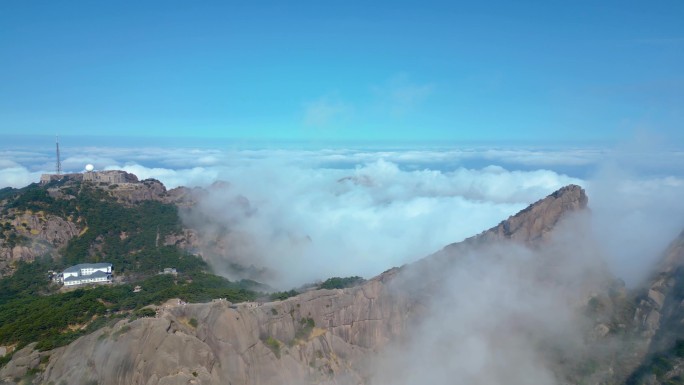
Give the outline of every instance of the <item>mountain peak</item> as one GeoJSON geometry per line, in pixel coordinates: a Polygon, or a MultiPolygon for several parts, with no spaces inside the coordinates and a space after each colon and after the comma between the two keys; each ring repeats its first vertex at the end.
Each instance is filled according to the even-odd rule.
{"type": "Polygon", "coordinates": [[[465,242],[489,242],[498,240],[509,239],[528,244],[544,239],[549,232],[555,227],[559,220],[573,212],[577,212],[586,209],[588,200],[585,190],[580,186],[571,184],[563,187],[501,222],[496,226],[476,236],[469,238],[465,242]]]}

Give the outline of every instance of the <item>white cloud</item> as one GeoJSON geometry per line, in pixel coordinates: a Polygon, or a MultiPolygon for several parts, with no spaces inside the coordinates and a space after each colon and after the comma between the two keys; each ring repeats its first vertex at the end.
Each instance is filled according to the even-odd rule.
{"type": "MultiPolygon", "coordinates": [[[[124,148],[116,147],[77,147],[70,148],[63,158],[62,163],[65,170],[77,172],[83,170],[84,164],[91,163],[101,170],[111,165],[134,163],[149,166],[162,166],[166,168],[189,168],[201,166],[205,167],[224,163],[225,152],[217,149],[191,148],[175,147],[177,148],[147,147],[124,148]]],[[[54,169],[54,161],[51,156],[41,167],[45,169],[54,169]]]]}
{"type": "Polygon", "coordinates": [[[548,171],[520,172],[496,167],[474,170],[461,168],[450,172],[430,170],[406,171],[382,159],[350,169],[327,169],[298,164],[283,164],[270,159],[254,162],[244,167],[225,167],[219,177],[230,182],[230,188],[215,189],[201,201],[195,218],[187,218],[195,226],[205,224],[200,233],[215,234],[215,228],[228,226],[231,235],[230,244],[234,247],[227,254],[213,259],[215,266],[226,265],[227,260],[267,267],[281,275],[271,283],[281,287],[288,287],[332,276],[362,275],[369,277],[391,267],[414,261],[452,242],[458,241],[490,227],[534,201],[564,185],[581,181],[548,171]],[[243,214],[233,203],[241,197],[247,197],[252,209],[243,214]]]}
{"type": "Polygon", "coordinates": [[[558,150],[540,149],[536,150],[522,149],[489,149],[485,151],[474,151],[469,155],[474,156],[480,156],[486,159],[495,160],[504,160],[509,163],[533,166],[544,166],[544,167],[565,165],[566,166],[586,166],[597,162],[605,155],[607,151],[602,149],[568,149],[558,150]]]}
{"type": "MultiPolygon", "coordinates": [[[[184,214],[184,220],[210,242],[222,236],[222,242],[204,253],[218,272],[233,278],[240,276],[228,265],[233,262],[271,272],[260,277],[280,290],[332,276],[373,275],[392,267],[415,261],[450,244],[486,229],[569,182],[584,185],[589,196],[590,220],[580,214],[558,228],[547,253],[511,246],[490,245],[487,249],[460,256],[454,265],[428,265],[428,271],[416,270],[415,280],[397,281],[408,292],[427,277],[438,281],[406,339],[388,347],[373,364],[373,380],[379,383],[406,384],[425,382],[433,384],[470,383],[544,384],[571,383],[558,376],[563,370],[557,363],[593,357],[582,322],[573,310],[607,281],[603,263],[631,286],[648,276],[667,244],[684,228],[684,177],[662,171],[682,169],[682,152],[617,152],[600,149],[552,149],[526,148],[392,149],[256,150],[223,151],[214,149],[113,149],[85,148],[66,158],[64,164],[74,168],[93,162],[101,169],[124,169],[142,178],[158,178],[170,188],[180,185],[208,186],[218,179],[230,182],[226,186],[212,187],[196,208],[184,214]],[[600,166],[599,171],[584,180],[547,169],[562,166],[600,166]],[[515,169],[510,165],[521,165],[531,170],[515,169]],[[656,169],[660,175],[643,172],[656,169]]],[[[38,179],[41,170],[50,168],[49,155],[26,152],[0,153],[0,186],[20,187],[38,179]]]]}
{"type": "Polygon", "coordinates": [[[606,282],[600,258],[590,241],[591,235],[575,229],[587,227],[583,217],[579,216],[566,221],[556,233],[556,237],[542,249],[532,250],[513,244],[491,244],[471,250],[464,249],[449,258],[430,259],[406,269],[391,283],[390,290],[398,292],[400,297],[415,299],[412,316],[401,339],[393,341],[383,349],[371,365],[373,383],[402,385],[407,384],[426,383],[438,385],[458,383],[475,384],[543,384],[576,383],[578,363],[594,361],[598,354],[586,337],[595,323],[586,321],[577,309],[587,301],[590,293],[599,291],[606,282]]]}
{"type": "MultiPolygon", "coordinates": [[[[284,271],[283,267],[297,266],[298,272],[292,277],[282,277],[280,282],[289,284],[334,275],[373,274],[395,265],[414,260],[442,247],[483,230],[565,184],[576,183],[587,187],[596,233],[603,239],[609,263],[615,272],[632,284],[644,277],[658,252],[683,228],[684,208],[679,197],[684,195],[684,176],[667,172],[683,169],[684,153],[675,151],[617,151],[602,149],[485,148],[481,147],[404,149],[400,148],[378,148],[360,149],[339,147],[320,150],[294,149],[254,149],[229,151],[212,148],[114,148],[84,147],[69,150],[63,161],[66,171],[81,171],[86,163],[94,163],[98,169],[123,169],[144,178],[157,178],[169,188],[180,186],[208,186],[217,180],[228,180],[232,187],[223,201],[218,192],[206,209],[220,220],[231,200],[241,195],[248,199],[256,212],[247,217],[240,211],[229,216],[237,228],[231,240],[236,247],[227,252],[227,258],[284,271]],[[552,169],[566,166],[593,167],[604,164],[600,172],[582,180],[562,175],[552,169]],[[661,175],[651,175],[654,169],[661,175]]],[[[9,149],[0,151],[0,187],[21,187],[39,180],[41,172],[50,172],[54,166],[48,153],[9,149]]]]}
{"type": "Polygon", "coordinates": [[[5,165],[0,164],[0,188],[9,187],[19,188],[38,181],[40,180],[41,172],[33,172],[24,167],[16,166],[5,167],[5,165]]]}
{"type": "Polygon", "coordinates": [[[684,179],[677,177],[636,177],[630,170],[615,164],[607,164],[586,184],[592,211],[593,231],[601,241],[607,256],[607,261],[615,274],[623,279],[631,286],[639,284],[649,276],[656,262],[660,260],[666,247],[684,228],[684,179]]]}
{"type": "Polygon", "coordinates": [[[187,169],[150,168],[145,167],[138,164],[126,164],[123,166],[108,166],[103,169],[110,170],[122,170],[134,174],[140,179],[144,179],[153,178],[159,180],[169,189],[181,186],[191,187],[200,186],[206,186],[217,180],[218,170],[213,168],[195,167],[187,169]]]}

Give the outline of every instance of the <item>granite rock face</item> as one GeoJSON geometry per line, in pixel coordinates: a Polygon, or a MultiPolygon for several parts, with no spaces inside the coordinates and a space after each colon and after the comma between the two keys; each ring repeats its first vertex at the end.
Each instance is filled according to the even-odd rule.
{"type": "MultiPolygon", "coordinates": [[[[161,308],[158,317],[140,319],[127,323],[123,321],[111,328],[106,328],[81,338],[52,355],[41,379],[45,383],[64,381],[73,385],[95,383],[107,385],[122,384],[229,384],[236,385],[261,384],[368,384],[371,376],[370,361],[388,344],[401,340],[424,311],[422,294],[429,295],[429,288],[424,292],[408,292],[396,284],[405,270],[415,268],[411,265],[392,269],[358,286],[346,289],[310,291],[279,302],[233,304],[220,300],[205,304],[167,305],[161,308]]],[[[534,243],[540,240],[565,216],[586,206],[586,196],[578,186],[570,186],[542,200],[496,227],[463,243],[484,242],[498,240],[534,243]]],[[[458,249],[459,245],[450,245],[445,250],[458,249]]],[[[425,259],[438,258],[444,251],[425,259]]]]}
{"type": "Polygon", "coordinates": [[[112,196],[116,197],[121,202],[127,204],[132,204],[148,200],[165,201],[167,197],[167,191],[165,186],[157,180],[153,179],[147,179],[139,182],[137,181],[127,183],[107,184],[106,188],[112,196]]]}
{"type": "MultiPolygon", "coordinates": [[[[182,304],[172,301],[158,308],[157,317],[121,321],[52,351],[39,353],[30,345],[15,353],[12,360],[0,370],[0,383],[12,383],[30,373],[37,373],[33,383],[58,384],[136,384],[155,385],[191,384],[272,385],[337,384],[342,385],[375,384],[373,374],[374,361],[385,348],[415,338],[416,325],[428,314],[428,302],[449,278],[443,267],[494,245],[504,258],[517,249],[535,250],[545,257],[554,256],[555,235],[569,230],[568,224],[583,222],[567,220],[584,213],[589,200],[580,186],[571,185],[563,188],[481,234],[451,245],[413,264],[390,270],[358,286],[345,289],[309,291],[283,301],[233,304],[220,299],[204,304],[182,304]]],[[[587,323],[581,349],[574,351],[576,356],[551,353],[546,357],[560,384],[672,384],[684,374],[684,358],[677,358],[672,368],[659,375],[636,376],[639,367],[646,365],[654,353],[670,349],[676,340],[684,338],[684,236],[683,232],[665,252],[661,263],[643,288],[631,292],[604,271],[587,271],[588,291],[567,304],[569,308],[589,316],[581,318],[587,323]]],[[[64,239],[78,234],[77,223],[56,223],[33,235],[36,240],[57,245],[64,239]],[[65,234],[49,235],[55,227],[67,227],[65,234]]],[[[163,240],[165,244],[176,244],[189,250],[200,245],[199,234],[187,230],[163,240]]],[[[197,196],[193,190],[177,189],[170,193],[159,192],[155,199],[192,204],[197,196]]],[[[15,219],[32,229],[44,223],[27,215],[15,219]]],[[[584,251],[580,233],[580,242],[572,245],[573,257],[581,258],[584,251]]],[[[559,265],[549,271],[561,271],[567,266],[559,265]]],[[[550,259],[541,263],[558,264],[559,260],[550,259]]],[[[239,207],[250,208],[248,202],[239,207]]]]}
{"type": "Polygon", "coordinates": [[[159,317],[139,319],[127,324],[124,320],[112,328],[106,328],[78,340],[67,347],[45,370],[44,381],[66,381],[70,384],[98,383],[103,385],[124,384],[272,384],[339,383],[343,379],[353,379],[352,383],[363,382],[363,365],[368,356],[401,333],[409,314],[409,307],[391,294],[379,278],[362,286],[345,290],[321,290],[309,292],[285,301],[262,304],[248,303],[235,305],[219,300],[212,303],[167,306],[159,317]]]}
{"type": "Polygon", "coordinates": [[[64,246],[73,238],[77,236],[81,230],[79,225],[61,217],[40,212],[13,212],[11,216],[5,218],[4,225],[8,226],[19,236],[24,239],[18,244],[9,244],[6,238],[0,240],[0,277],[9,272],[12,263],[20,260],[30,262],[39,256],[49,254],[56,258],[58,249],[64,246]]]}
{"type": "Polygon", "coordinates": [[[470,242],[491,242],[503,240],[513,240],[527,244],[546,239],[561,218],[571,212],[583,210],[587,207],[588,199],[585,192],[579,185],[569,185],[562,188],[545,198],[535,203],[513,216],[503,221],[497,226],[479,235],[469,239],[470,242]]]}
{"type": "MultiPolygon", "coordinates": [[[[24,377],[32,370],[36,370],[45,365],[45,358],[49,357],[50,353],[44,352],[39,352],[34,349],[36,344],[33,343],[15,352],[12,360],[0,369],[0,383],[1,385],[4,378],[8,382],[14,379],[24,377]]],[[[59,349],[54,350],[59,352],[59,349]]]]}
{"type": "MultiPolygon", "coordinates": [[[[637,299],[636,309],[634,313],[634,331],[642,336],[638,349],[645,355],[654,353],[671,351],[676,341],[681,341],[684,337],[684,301],[682,297],[684,293],[684,231],[671,244],[664,254],[664,258],[637,299]]],[[[677,383],[671,378],[683,375],[684,367],[684,358],[679,353],[675,359],[671,369],[650,383],[654,384],[677,383]]]]}

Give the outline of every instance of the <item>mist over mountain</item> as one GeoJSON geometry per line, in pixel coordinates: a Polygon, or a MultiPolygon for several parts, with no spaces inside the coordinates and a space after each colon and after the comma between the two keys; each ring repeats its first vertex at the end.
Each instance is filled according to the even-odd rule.
{"type": "MultiPolygon", "coordinates": [[[[598,235],[593,217],[602,212],[580,186],[568,185],[487,230],[399,268],[390,269],[351,288],[313,290],[282,300],[232,304],[224,300],[178,306],[173,300],[161,306],[149,305],[157,312],[143,317],[117,318],[89,331],[63,347],[45,350],[34,343],[15,351],[0,370],[5,382],[30,381],[83,384],[179,383],[350,384],[411,384],[425,380],[437,384],[459,383],[562,384],[670,384],[679,382],[680,340],[684,335],[679,327],[682,250],[680,235],[666,252],[664,244],[648,260],[652,262],[629,287],[612,271],[610,249],[598,235]]],[[[206,219],[212,211],[204,209],[206,199],[220,214],[233,213],[233,220],[213,224],[205,233],[218,239],[237,232],[234,226],[256,214],[261,208],[244,196],[231,195],[232,184],[217,184],[205,190],[159,190],[150,180],[133,185],[158,192],[150,196],[152,200],[176,202],[181,211],[199,208],[206,219]]],[[[148,205],[150,197],[136,203],[130,199],[141,195],[129,187],[98,187],[126,206],[148,205]]],[[[202,238],[204,231],[188,228],[167,238],[186,251],[208,241],[188,239],[188,230],[202,238]]],[[[212,249],[234,252],[232,242],[219,243],[212,249]]],[[[646,221],[658,219],[657,215],[641,217],[646,221]]],[[[185,299],[190,294],[179,290],[178,295],[185,299]]],[[[212,266],[221,266],[219,262],[209,259],[212,266]]],[[[152,290],[145,280],[142,287],[152,290]]]]}
{"type": "Polygon", "coordinates": [[[684,1],[648,2],[450,2],[152,1],[0,2],[0,385],[684,385],[684,1]]]}
{"type": "MultiPolygon", "coordinates": [[[[538,198],[570,183],[583,185],[593,198],[593,227],[601,236],[611,268],[631,285],[639,281],[652,261],[643,256],[656,254],[682,227],[681,214],[684,210],[679,199],[684,179],[676,173],[658,175],[644,169],[668,170],[683,162],[678,152],[642,151],[633,159],[634,150],[579,149],[473,148],[453,149],[427,148],[408,150],[398,148],[372,149],[332,148],[328,150],[292,149],[251,149],[236,151],[194,148],[168,150],[161,148],[132,149],[67,148],[64,166],[77,171],[86,163],[94,163],[98,169],[123,169],[144,178],[156,178],[170,188],[178,186],[210,186],[217,181],[228,182],[212,186],[192,211],[182,211],[182,217],[206,239],[230,227],[231,232],[220,251],[205,250],[204,254],[222,274],[234,278],[243,278],[230,265],[255,266],[251,273],[268,270],[269,283],[284,289],[329,276],[361,275],[370,277],[389,267],[411,262],[448,243],[463,239],[494,224],[538,198]],[[554,170],[573,166],[582,169],[569,176],[554,170]]],[[[24,164],[23,169],[50,170],[49,153],[38,156],[29,154],[15,158],[24,164]]],[[[15,172],[16,168],[5,168],[4,173],[15,172]]]]}

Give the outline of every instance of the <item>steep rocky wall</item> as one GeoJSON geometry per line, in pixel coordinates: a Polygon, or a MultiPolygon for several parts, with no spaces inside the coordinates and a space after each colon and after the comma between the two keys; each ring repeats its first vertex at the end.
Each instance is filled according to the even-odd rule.
{"type": "MultiPolygon", "coordinates": [[[[32,369],[45,369],[36,376],[36,383],[99,384],[264,384],[370,384],[373,361],[385,347],[408,338],[416,324],[427,311],[426,304],[446,278],[440,268],[477,248],[503,242],[504,251],[511,246],[510,242],[535,250],[551,246],[551,234],[570,216],[587,208],[587,197],[579,186],[568,186],[534,204],[491,229],[460,243],[454,244],[412,265],[390,270],[360,286],[342,290],[314,290],[284,301],[233,305],[220,300],[210,303],[181,305],[176,302],[160,307],[158,317],[124,321],[81,338],[68,346],[49,352],[49,363],[36,364],[39,355],[28,348],[0,370],[0,379],[11,383],[32,369]]],[[[663,261],[641,293],[631,293],[603,272],[597,272],[594,277],[601,281],[579,303],[569,304],[578,310],[591,312],[581,357],[545,357],[557,363],[554,372],[569,374],[559,379],[559,384],[623,384],[673,384],[681,378],[684,359],[675,357],[671,369],[659,376],[649,375],[634,383],[634,370],[648,364],[650,356],[664,349],[670,349],[677,338],[684,338],[684,270],[684,237],[683,233],[666,252],[663,261]]],[[[187,242],[191,234],[164,240],[173,244],[187,242]]]]}
{"type": "MultiPolygon", "coordinates": [[[[77,384],[198,384],[366,384],[370,373],[368,365],[379,351],[388,344],[401,340],[424,310],[423,300],[430,295],[430,277],[426,275],[427,286],[410,291],[396,284],[406,268],[418,272],[419,263],[409,267],[391,269],[360,286],[342,290],[314,290],[284,301],[263,304],[253,303],[232,305],[222,300],[206,304],[168,305],[162,308],[157,318],[140,319],[127,324],[123,321],[112,328],[106,328],[76,341],[52,356],[42,378],[46,382],[77,384]]],[[[586,207],[586,197],[580,187],[572,186],[545,199],[475,239],[512,239],[522,242],[538,242],[563,216],[586,207]],[[510,229],[508,235],[499,232],[502,226],[510,229]]],[[[430,258],[454,254],[461,246],[451,245],[430,258]]]]}
{"type": "Polygon", "coordinates": [[[474,237],[468,239],[465,243],[489,243],[504,240],[512,240],[529,245],[547,239],[561,218],[570,213],[586,209],[588,201],[585,191],[578,185],[568,185],[548,196],[529,206],[525,209],[503,221],[498,225],[474,237]]]}
{"type": "Polygon", "coordinates": [[[72,238],[77,236],[81,230],[77,224],[64,218],[39,212],[16,212],[12,211],[9,215],[0,220],[0,224],[12,226],[10,230],[5,231],[6,236],[13,232],[23,240],[12,246],[6,239],[0,239],[0,277],[9,272],[11,264],[16,261],[33,261],[36,257],[49,254],[55,257],[58,249],[65,246],[72,238]]]}
{"type": "Polygon", "coordinates": [[[235,306],[223,300],[205,304],[168,305],[162,307],[160,317],[140,319],[129,323],[122,321],[112,328],[106,328],[72,343],[48,365],[44,375],[44,381],[65,381],[70,384],[98,383],[103,385],[118,384],[258,384],[363,383],[364,365],[368,356],[402,333],[414,307],[389,291],[381,276],[362,286],[346,290],[317,290],[283,301],[264,304],[246,303],[235,306]],[[315,327],[306,329],[307,322],[312,322],[315,327]]]}
{"type": "Polygon", "coordinates": [[[164,185],[158,181],[153,179],[149,179],[138,182],[107,184],[101,187],[107,191],[121,202],[127,204],[132,204],[147,200],[165,201],[167,196],[167,191],[164,185]]]}
{"type": "Polygon", "coordinates": [[[684,341],[684,231],[678,237],[667,249],[661,262],[637,298],[633,322],[633,332],[641,337],[635,345],[633,356],[639,355],[640,360],[629,360],[633,371],[627,381],[628,385],[645,384],[657,385],[664,384],[679,384],[684,383],[684,351],[676,346],[684,341]]]}

